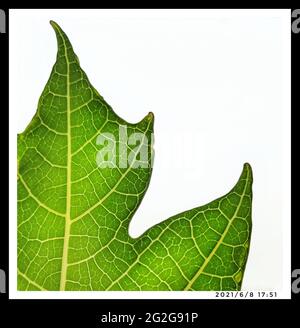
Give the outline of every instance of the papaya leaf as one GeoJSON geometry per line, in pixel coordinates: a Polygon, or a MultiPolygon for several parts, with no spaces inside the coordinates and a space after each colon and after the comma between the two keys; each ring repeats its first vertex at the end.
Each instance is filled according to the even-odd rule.
{"type": "Polygon", "coordinates": [[[226,195],[208,204],[176,215],[149,229],[140,238],[131,238],[128,233],[129,224],[148,187],[152,170],[152,153],[153,113],[149,114],[137,124],[131,124],[120,118],[93,87],[82,69],[67,36],[55,22],[50,22],[56,33],[58,45],[57,59],[39,101],[36,114],[23,133],[18,135],[18,290],[86,290],[240,290],[248,254],[251,232],[252,172],[249,164],[245,164],[240,178],[234,188],[226,195]]]}

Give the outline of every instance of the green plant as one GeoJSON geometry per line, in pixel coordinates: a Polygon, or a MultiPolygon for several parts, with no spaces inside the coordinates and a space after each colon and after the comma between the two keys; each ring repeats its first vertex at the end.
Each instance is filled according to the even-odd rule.
{"type": "Polygon", "coordinates": [[[135,240],[128,235],[128,226],[147,189],[151,174],[152,145],[148,142],[153,131],[153,114],[149,113],[142,121],[136,124],[130,124],[119,117],[92,86],[83,70],[66,35],[56,23],[51,22],[56,33],[58,44],[57,59],[39,102],[37,112],[24,132],[18,135],[18,290],[240,290],[249,248],[251,229],[252,174],[250,165],[246,164],[236,185],[228,194],[206,205],[189,210],[170,218],[151,228],[135,240]],[[117,151],[99,157],[99,142],[103,147],[109,143],[109,138],[98,142],[99,133],[105,132],[118,139],[121,126],[126,126],[128,135],[142,136],[135,145],[121,142],[113,143],[117,151]],[[107,164],[101,167],[101,160],[107,164]],[[131,160],[126,161],[129,153],[131,160]],[[122,163],[128,165],[114,165],[122,163]]]}

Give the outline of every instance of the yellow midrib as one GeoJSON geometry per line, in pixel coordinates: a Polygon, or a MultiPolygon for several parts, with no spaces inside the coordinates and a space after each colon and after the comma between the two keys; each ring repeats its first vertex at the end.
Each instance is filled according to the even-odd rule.
{"type": "Polygon", "coordinates": [[[64,37],[61,33],[59,29],[57,29],[63,41],[66,61],[67,69],[67,167],[66,202],[65,226],[64,239],[63,251],[62,260],[61,270],[60,289],[61,291],[65,290],[66,284],[67,273],[68,261],[68,252],[70,235],[71,219],[70,215],[71,203],[71,126],[70,117],[71,113],[70,106],[70,88],[69,65],[69,61],[67,53],[67,49],[64,37]]]}

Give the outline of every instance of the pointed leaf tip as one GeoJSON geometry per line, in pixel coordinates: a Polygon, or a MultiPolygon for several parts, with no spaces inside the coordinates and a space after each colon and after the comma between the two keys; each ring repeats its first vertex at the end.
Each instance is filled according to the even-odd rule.
{"type": "Polygon", "coordinates": [[[79,65],[79,61],[75,53],[74,53],[72,45],[68,37],[62,29],[55,21],[51,20],[50,19],[50,24],[55,32],[58,46],[58,57],[63,57],[67,54],[69,61],[75,60],[79,65]]]}
{"type": "Polygon", "coordinates": [[[153,112],[149,112],[147,116],[148,116],[149,120],[153,120],[154,118],[154,113],[153,112]]]}
{"type": "Polygon", "coordinates": [[[152,125],[154,122],[154,114],[151,112],[149,112],[142,121],[146,120],[146,121],[151,123],[152,125]]]}
{"type": "Polygon", "coordinates": [[[246,169],[252,171],[251,165],[247,162],[245,163],[244,164],[244,169],[246,169]]]}
{"type": "Polygon", "coordinates": [[[251,183],[253,179],[252,169],[251,165],[247,162],[245,163],[244,162],[243,171],[242,175],[245,171],[245,173],[249,173],[249,176],[251,183]]]}
{"type": "Polygon", "coordinates": [[[50,21],[50,25],[55,29],[62,29],[60,27],[55,21],[51,20],[50,21]]]}

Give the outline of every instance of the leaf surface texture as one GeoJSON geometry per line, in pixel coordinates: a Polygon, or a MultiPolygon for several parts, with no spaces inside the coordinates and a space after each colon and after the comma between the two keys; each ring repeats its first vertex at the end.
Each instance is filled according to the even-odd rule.
{"type": "Polygon", "coordinates": [[[93,87],[81,67],[67,36],[56,23],[51,22],[56,34],[58,45],[57,59],[39,101],[37,112],[24,132],[18,135],[18,290],[240,290],[249,248],[251,229],[252,174],[250,164],[245,164],[240,178],[234,188],[226,195],[206,205],[182,213],[170,218],[151,228],[138,238],[132,239],[128,233],[128,226],[148,187],[151,175],[151,145],[150,141],[153,130],[153,114],[149,113],[143,120],[136,124],[130,124],[118,116],[93,87]],[[143,147],[147,147],[147,167],[134,168],[134,160],[127,168],[113,167],[99,168],[96,161],[98,135],[102,132],[108,132],[118,138],[119,127],[127,125],[128,135],[139,132],[145,136],[145,140],[141,140],[138,147],[117,143],[116,162],[120,160],[119,150],[136,153],[143,147]]]}

